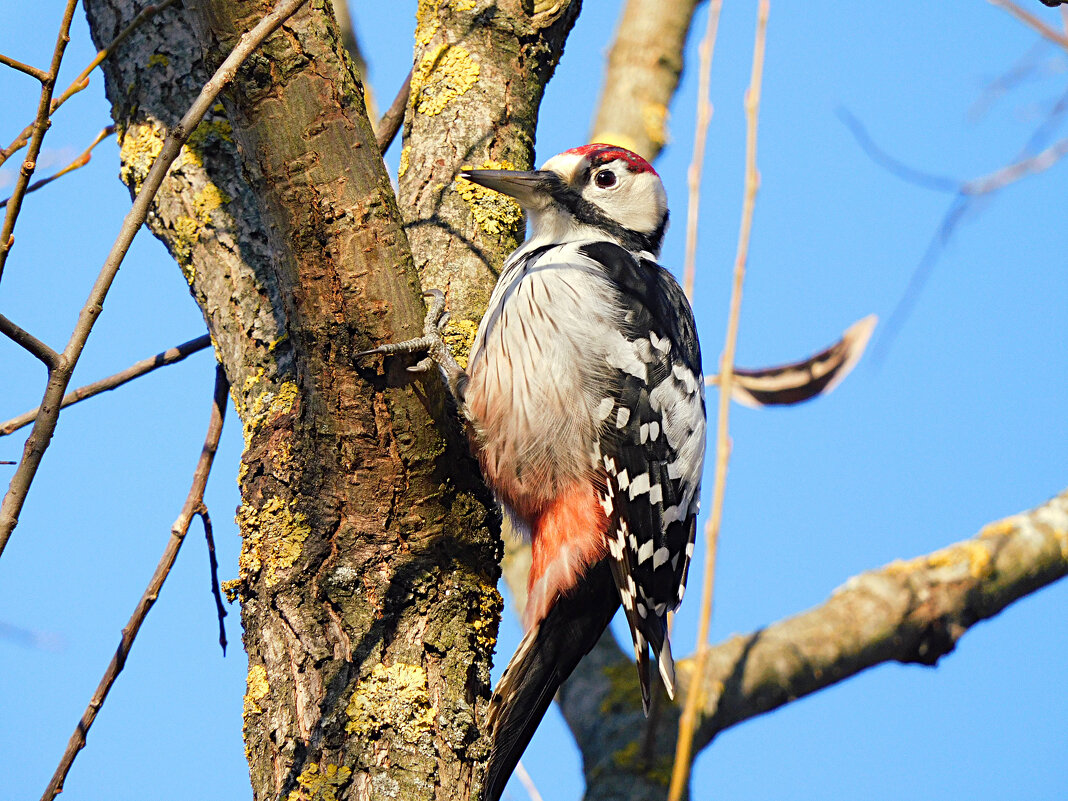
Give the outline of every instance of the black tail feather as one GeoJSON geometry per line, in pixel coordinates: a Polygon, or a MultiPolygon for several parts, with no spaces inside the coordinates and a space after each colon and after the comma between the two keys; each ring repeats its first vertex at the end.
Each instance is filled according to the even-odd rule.
{"type": "Polygon", "coordinates": [[[571,674],[579,662],[594,646],[614,615],[620,603],[609,565],[606,558],[590,568],[577,588],[567,596],[558,598],[544,619],[530,629],[512,658],[491,700],[486,722],[494,739],[479,801],[498,801],[510,776],[549,706],[558,688],[571,674]]]}

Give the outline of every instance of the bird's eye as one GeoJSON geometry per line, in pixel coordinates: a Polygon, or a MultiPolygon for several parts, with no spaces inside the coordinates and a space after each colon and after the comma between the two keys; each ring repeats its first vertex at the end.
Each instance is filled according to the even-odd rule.
{"type": "Polygon", "coordinates": [[[603,170],[595,174],[594,180],[597,187],[602,188],[610,188],[616,185],[617,181],[616,175],[610,170],[603,170]]]}

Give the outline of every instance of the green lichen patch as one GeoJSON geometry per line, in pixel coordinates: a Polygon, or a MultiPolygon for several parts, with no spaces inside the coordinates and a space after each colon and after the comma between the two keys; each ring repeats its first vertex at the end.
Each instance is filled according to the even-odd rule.
{"type": "Polygon", "coordinates": [[[639,742],[635,740],[611,755],[612,763],[621,771],[632,774],[639,774],[651,782],[667,787],[670,783],[673,766],[673,759],[669,756],[662,756],[649,763],[644,763],[641,756],[639,742]]]}
{"type": "Polygon", "coordinates": [[[154,67],[158,66],[165,67],[170,65],[170,59],[165,54],[155,53],[148,59],[148,67],[154,67]]]}
{"type": "Polygon", "coordinates": [[[413,744],[430,737],[438,709],[430,701],[426,671],[420,666],[396,663],[388,667],[381,664],[375,665],[370,676],[360,681],[352,695],[346,709],[349,720],[345,730],[362,738],[376,738],[384,729],[392,729],[406,742],[413,744]]]}
{"type": "MultiPolygon", "coordinates": [[[[522,218],[522,209],[514,199],[502,194],[481,186],[461,177],[457,177],[454,184],[455,190],[465,202],[477,224],[485,233],[496,236],[507,234],[517,235],[522,218]]],[[[507,161],[496,161],[487,159],[476,169],[491,169],[514,170],[516,166],[507,161]]],[[[473,169],[470,165],[463,165],[462,170],[473,169]]]]}
{"type": "Polygon", "coordinates": [[[320,769],[319,765],[311,764],[297,777],[298,789],[290,792],[286,801],[338,801],[338,791],[346,785],[351,777],[351,770],[347,767],[329,764],[320,769]]]}
{"type": "Polygon", "coordinates": [[[287,504],[277,497],[272,497],[259,509],[244,504],[238,509],[236,520],[241,529],[243,538],[239,564],[241,579],[248,584],[262,570],[267,587],[275,586],[281,577],[279,573],[294,564],[299,557],[311,529],[302,513],[291,511],[293,503],[287,504]]]}
{"type": "Polygon", "coordinates": [[[480,65],[465,48],[444,43],[427,52],[413,72],[411,83],[411,100],[417,113],[432,115],[440,114],[448,104],[463,95],[476,84],[480,73],[480,65]]]}
{"type": "Polygon", "coordinates": [[[229,121],[225,117],[216,119],[204,119],[190,135],[182,149],[179,159],[181,164],[191,163],[199,167],[203,167],[203,153],[205,146],[212,142],[219,141],[233,142],[233,130],[229,121]]]}

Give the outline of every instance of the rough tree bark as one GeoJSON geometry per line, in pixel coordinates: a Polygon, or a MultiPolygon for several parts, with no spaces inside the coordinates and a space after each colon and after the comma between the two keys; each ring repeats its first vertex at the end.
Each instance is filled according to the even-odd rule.
{"type": "MultiPolygon", "coordinates": [[[[413,384],[400,363],[355,365],[351,355],[369,345],[414,334],[422,321],[419,285],[446,289],[454,320],[450,334],[462,360],[503,258],[521,237],[521,217],[515,204],[452,178],[462,165],[527,168],[531,163],[538,106],[579,8],[578,0],[421,0],[396,203],[364,110],[362,88],[325,0],[316,0],[284,27],[244,68],[234,89],[194,134],[159,195],[148,224],[177,260],[202,311],[244,427],[246,449],[240,469],[243,550],[234,594],[241,598],[250,670],[243,722],[256,798],[465,798],[477,786],[487,744],[478,727],[499,614],[497,514],[461,439],[436,377],[413,384]]],[[[1068,573],[1068,508],[1063,497],[944,552],[861,576],[818,609],[714,649],[698,746],[705,746],[721,729],[885,659],[935,661],[965,629],[1021,595],[1068,573]]],[[[141,183],[166,134],[240,33],[269,9],[269,3],[190,0],[149,20],[103,65],[121,143],[122,177],[133,189],[141,183]]],[[[660,695],[649,723],[642,718],[632,664],[608,634],[561,692],[562,709],[584,756],[588,799],[661,799],[668,780],[678,711],[660,695]]],[[[665,108],[674,90],[693,0],[677,0],[672,42],[646,68],[665,108]]],[[[645,113],[624,121],[610,91],[627,89],[626,61],[612,58],[602,107],[618,113],[596,129],[646,131],[650,156],[661,144],[645,113]]],[[[142,0],[84,0],[95,41],[104,44],[138,12],[142,0]]],[[[523,572],[521,552],[505,565],[510,574],[523,572]]],[[[621,34],[642,27],[628,15],[621,24],[621,34]]],[[[682,660],[679,678],[692,681],[682,660]]]]}
{"type": "MultiPolygon", "coordinates": [[[[353,363],[353,354],[374,343],[412,336],[421,326],[419,285],[395,200],[365,113],[361,86],[325,1],[310,3],[245,64],[233,90],[194,136],[157,199],[149,225],[182,267],[232,385],[247,444],[240,471],[242,550],[239,581],[230,589],[240,598],[250,667],[245,709],[246,748],[256,798],[464,798],[477,784],[487,745],[477,723],[480,705],[489,697],[489,667],[499,618],[497,513],[454,425],[436,376],[415,384],[396,362],[386,371],[353,363]]],[[[463,107],[469,142],[492,141],[517,164],[530,164],[537,105],[578,7],[525,8],[520,4],[429,4],[420,9],[420,36],[437,49],[431,60],[418,55],[411,113],[433,118],[423,133],[409,137],[409,157],[437,164],[463,107]],[[506,41],[509,57],[526,60],[509,74],[507,104],[487,76],[501,74],[506,41]]],[[[121,136],[123,180],[136,188],[167,131],[242,31],[267,12],[271,4],[204,0],[156,15],[106,65],[107,90],[121,136]]],[[[98,44],[108,41],[139,9],[130,0],[86,0],[91,29],[98,44]]],[[[438,220],[440,194],[418,212],[429,227],[473,231],[472,208],[456,199],[438,220]]],[[[465,260],[430,241],[421,249],[423,270],[461,267],[465,260]]],[[[464,142],[433,175],[445,181],[474,149],[464,142]]],[[[520,227],[517,214],[494,256],[514,246],[520,227]]],[[[493,279],[489,271],[471,284],[484,297],[493,279]]]]}

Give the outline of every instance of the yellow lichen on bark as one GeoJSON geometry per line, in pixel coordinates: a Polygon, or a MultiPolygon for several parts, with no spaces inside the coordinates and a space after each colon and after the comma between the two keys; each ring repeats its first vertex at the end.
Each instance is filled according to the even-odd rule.
{"type": "Polygon", "coordinates": [[[349,720],[345,730],[361,737],[369,737],[389,727],[410,743],[415,743],[431,731],[438,710],[429,698],[427,675],[424,669],[417,665],[396,663],[388,667],[381,664],[375,665],[370,676],[361,681],[351,697],[346,709],[349,720]]]}
{"type": "Polygon", "coordinates": [[[281,578],[280,573],[295,563],[311,530],[304,515],[291,509],[292,503],[287,504],[277,497],[272,497],[259,509],[244,504],[238,509],[236,520],[242,532],[242,545],[239,561],[239,573],[247,585],[262,569],[265,583],[269,587],[274,586],[281,578]]]}
{"type": "Polygon", "coordinates": [[[314,763],[305,768],[297,778],[299,789],[291,791],[287,797],[287,801],[337,801],[337,791],[347,783],[351,777],[351,769],[347,767],[329,764],[320,770],[319,765],[314,763]]]}
{"type": "Polygon", "coordinates": [[[161,151],[165,140],[161,130],[152,124],[140,123],[129,126],[126,130],[121,132],[120,145],[120,179],[136,192],[140,190],[152,164],[161,151]]]}
{"type": "Polygon", "coordinates": [[[667,106],[661,103],[648,103],[642,107],[642,117],[645,133],[653,143],[659,147],[663,147],[668,140],[667,123],[668,111],[667,106]]]}
{"type": "Polygon", "coordinates": [[[443,331],[443,338],[449,350],[462,368],[467,368],[471,349],[478,329],[478,322],[464,319],[454,319],[450,318],[443,331]]]}
{"type": "Polygon", "coordinates": [[[192,284],[196,276],[196,271],[193,261],[193,252],[203,229],[212,223],[212,212],[224,205],[231,202],[232,198],[212,183],[208,183],[199,191],[193,195],[193,216],[183,215],[177,218],[174,225],[174,236],[172,244],[172,252],[188,283],[192,284]]]}
{"type": "Polygon", "coordinates": [[[418,113],[433,115],[440,114],[448,104],[460,97],[475,85],[480,73],[480,64],[472,58],[470,52],[463,47],[442,43],[425,54],[413,72],[410,91],[412,103],[418,113]]]}
{"type": "MultiPolygon", "coordinates": [[[[522,209],[516,201],[505,195],[481,186],[461,177],[457,177],[454,183],[454,188],[470,209],[472,216],[481,229],[487,234],[498,236],[509,233],[513,234],[517,233],[522,217],[522,209]]],[[[515,165],[507,161],[496,161],[488,159],[476,168],[465,164],[462,169],[484,169],[515,170],[515,165]]]]}
{"type": "MultiPolygon", "coordinates": [[[[277,393],[266,391],[257,396],[249,405],[243,418],[243,432],[246,446],[249,444],[254,433],[266,422],[292,410],[299,396],[299,389],[294,382],[284,382],[280,387],[277,393]]],[[[247,378],[245,386],[246,396],[253,387],[262,377],[262,369],[257,375],[247,378]]]]}
{"type": "Polygon", "coordinates": [[[269,691],[266,669],[263,665],[254,665],[250,668],[247,678],[247,689],[244,699],[244,714],[246,718],[251,715],[262,713],[262,708],[257,703],[266,696],[269,691]]]}

